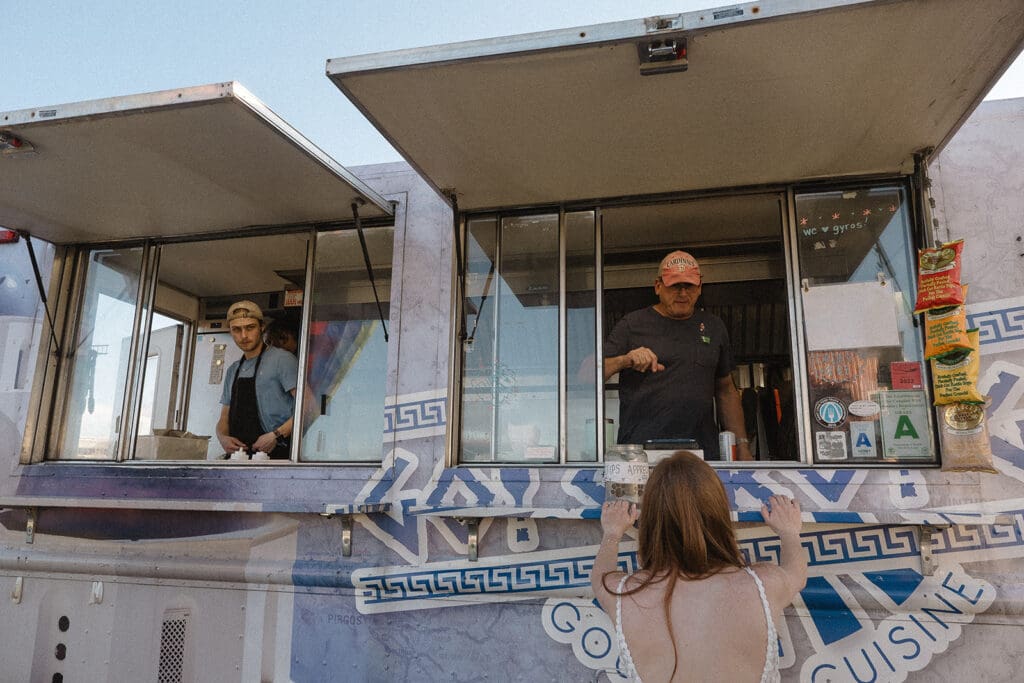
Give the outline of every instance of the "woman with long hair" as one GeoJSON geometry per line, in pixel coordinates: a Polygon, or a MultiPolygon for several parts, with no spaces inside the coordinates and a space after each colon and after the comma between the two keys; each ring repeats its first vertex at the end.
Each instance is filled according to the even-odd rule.
{"type": "Polygon", "coordinates": [[[780,564],[762,563],[748,567],[741,555],[730,518],[727,494],[715,471],[695,454],[679,451],[653,468],[643,495],[643,514],[626,501],[605,502],[601,518],[603,538],[591,572],[591,585],[601,606],[614,620],[620,651],[620,669],[635,680],[649,683],[779,681],[776,622],[807,581],[807,557],[800,544],[800,505],[788,497],[774,494],[760,512],[781,541],[780,564]],[[638,571],[629,576],[617,569],[618,544],[624,533],[639,518],[638,571]]]}

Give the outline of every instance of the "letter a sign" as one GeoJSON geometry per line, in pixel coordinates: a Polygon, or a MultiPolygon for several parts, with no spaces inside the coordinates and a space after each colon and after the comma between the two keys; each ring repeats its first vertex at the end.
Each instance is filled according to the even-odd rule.
{"type": "Polygon", "coordinates": [[[930,433],[928,429],[928,407],[926,395],[923,391],[913,390],[901,391],[879,391],[877,401],[881,408],[880,417],[882,456],[889,458],[930,458],[930,433]]]}

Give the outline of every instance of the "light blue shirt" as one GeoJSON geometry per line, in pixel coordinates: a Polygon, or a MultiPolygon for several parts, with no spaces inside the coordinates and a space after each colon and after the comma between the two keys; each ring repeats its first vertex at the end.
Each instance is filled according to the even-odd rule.
{"type": "MultiPolygon", "coordinates": [[[[276,347],[266,346],[263,353],[255,386],[261,425],[265,432],[273,431],[293,416],[295,400],[291,393],[296,388],[298,367],[297,358],[289,352],[276,347]]],[[[220,403],[224,405],[230,405],[232,388],[236,374],[241,363],[240,378],[252,377],[258,358],[247,359],[243,358],[231,364],[225,375],[220,403]]]]}

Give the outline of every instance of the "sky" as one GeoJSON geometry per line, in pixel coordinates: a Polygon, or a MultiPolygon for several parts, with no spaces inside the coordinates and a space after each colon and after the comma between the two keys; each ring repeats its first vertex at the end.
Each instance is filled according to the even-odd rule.
{"type": "MultiPolygon", "coordinates": [[[[297,0],[176,0],[167,3],[102,0],[75,3],[50,0],[0,0],[5,30],[0,45],[0,112],[236,80],[341,164],[351,166],[399,160],[399,156],[324,75],[326,60],[333,58],[683,12],[730,4],[725,0],[297,0]]],[[[1016,62],[990,94],[990,98],[1024,97],[1024,56],[1016,62]]]]}

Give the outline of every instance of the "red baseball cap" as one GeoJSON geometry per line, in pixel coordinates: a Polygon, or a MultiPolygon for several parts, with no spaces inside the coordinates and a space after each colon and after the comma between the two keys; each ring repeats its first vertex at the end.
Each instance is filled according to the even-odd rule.
{"type": "Polygon", "coordinates": [[[702,282],[700,269],[697,262],[689,253],[682,251],[674,251],[666,256],[660,264],[659,277],[665,285],[670,286],[680,283],[687,283],[699,286],[702,282]]]}

